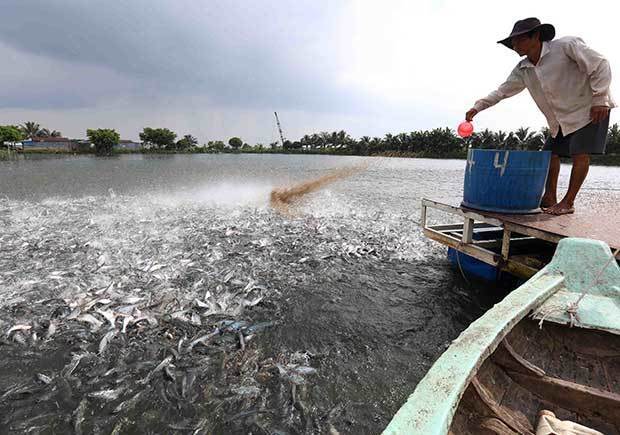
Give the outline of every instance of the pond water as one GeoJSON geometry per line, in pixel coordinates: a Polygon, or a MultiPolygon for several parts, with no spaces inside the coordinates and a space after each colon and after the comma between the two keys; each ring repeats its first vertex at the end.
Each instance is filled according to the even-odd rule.
{"type": "MultiPolygon", "coordinates": [[[[0,419],[8,431],[38,433],[281,433],[379,433],[441,352],[472,321],[501,296],[501,291],[467,281],[449,267],[443,247],[424,239],[418,225],[421,197],[458,202],[461,197],[464,161],[317,156],[227,154],[223,155],[128,155],[110,158],[74,157],[37,157],[0,163],[0,419]],[[286,187],[339,169],[368,163],[368,168],[309,195],[288,215],[269,208],[269,194],[274,187],[286,187]]],[[[592,167],[577,206],[618,200],[618,168],[592,167]]],[[[560,187],[566,188],[569,168],[563,166],[560,187]]]]}

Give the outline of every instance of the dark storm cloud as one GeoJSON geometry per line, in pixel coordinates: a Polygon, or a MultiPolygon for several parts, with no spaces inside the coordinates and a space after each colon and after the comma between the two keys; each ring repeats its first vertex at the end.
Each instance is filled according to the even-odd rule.
{"type": "MultiPolygon", "coordinates": [[[[338,49],[331,42],[339,28],[341,11],[335,6],[311,1],[295,2],[172,1],[138,0],[118,2],[96,2],[72,0],[11,0],[3,2],[0,17],[0,42],[24,54],[62,62],[65,72],[59,75],[51,74],[46,77],[52,90],[37,98],[23,98],[23,89],[32,84],[15,71],[12,89],[5,87],[0,93],[5,102],[18,100],[36,107],[53,101],[59,100],[78,81],[81,95],[67,96],[66,104],[83,105],[85,100],[130,95],[141,97],[168,95],[190,95],[205,96],[215,104],[242,107],[290,107],[319,110],[344,110],[358,103],[355,96],[333,84],[339,65],[338,49]],[[91,68],[88,77],[77,78],[81,68],[91,68]]],[[[30,68],[39,68],[35,62],[30,68]]]]}

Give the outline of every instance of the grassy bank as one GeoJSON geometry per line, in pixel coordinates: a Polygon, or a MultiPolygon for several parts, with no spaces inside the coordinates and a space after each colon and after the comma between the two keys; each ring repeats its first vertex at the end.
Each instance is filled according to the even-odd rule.
{"type": "Polygon", "coordinates": [[[4,149],[0,149],[0,161],[5,160],[10,160],[16,158],[16,154],[15,151],[11,151],[4,149]]]}
{"type": "MultiPolygon", "coordinates": [[[[608,155],[600,155],[592,156],[591,161],[592,165],[611,166],[620,166],[620,154],[612,154],[608,155]]],[[[567,161],[571,161],[568,158],[567,161]]]]}

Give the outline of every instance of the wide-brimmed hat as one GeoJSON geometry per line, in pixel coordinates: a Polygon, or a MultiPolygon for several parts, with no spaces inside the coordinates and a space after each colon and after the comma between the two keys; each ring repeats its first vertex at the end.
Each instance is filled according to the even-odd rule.
{"type": "Polygon", "coordinates": [[[553,39],[555,35],[555,29],[553,25],[549,24],[541,24],[540,19],[532,17],[517,21],[514,25],[512,32],[508,37],[497,42],[502,44],[511,49],[513,48],[511,39],[516,36],[522,35],[534,30],[539,30],[541,37],[541,41],[548,41],[553,39]]]}

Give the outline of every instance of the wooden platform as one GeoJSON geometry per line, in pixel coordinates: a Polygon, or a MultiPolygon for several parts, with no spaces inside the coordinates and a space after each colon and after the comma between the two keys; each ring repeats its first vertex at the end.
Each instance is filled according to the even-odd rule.
{"type": "Polygon", "coordinates": [[[428,237],[441,243],[520,277],[529,278],[546,264],[554,250],[554,246],[564,237],[579,237],[600,240],[608,244],[613,251],[620,249],[620,203],[609,203],[596,209],[582,209],[571,215],[555,216],[542,213],[526,215],[513,215],[494,213],[471,209],[427,199],[422,199],[422,222],[424,234],[428,237]],[[427,225],[429,209],[433,209],[458,218],[461,222],[433,225],[427,225]]]}

